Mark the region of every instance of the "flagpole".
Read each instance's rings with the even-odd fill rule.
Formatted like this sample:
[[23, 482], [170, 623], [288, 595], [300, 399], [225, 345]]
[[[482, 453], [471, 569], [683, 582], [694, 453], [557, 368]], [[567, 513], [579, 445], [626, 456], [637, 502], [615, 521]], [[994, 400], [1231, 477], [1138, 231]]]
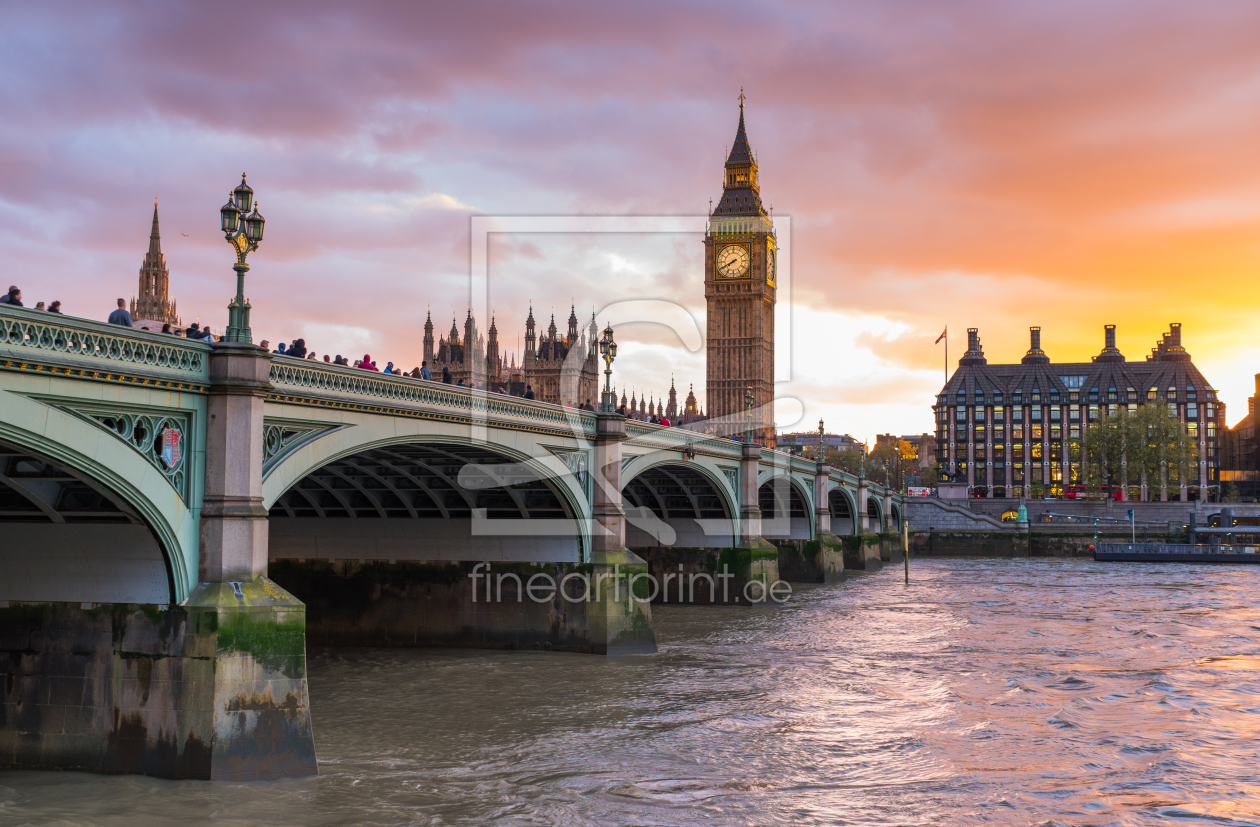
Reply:
[[948, 330], [947, 324], [945, 327], [945, 337], [946, 346], [945, 351], [944, 374], [944, 380], [947, 385], [948, 381], [948, 338], [947, 334]]

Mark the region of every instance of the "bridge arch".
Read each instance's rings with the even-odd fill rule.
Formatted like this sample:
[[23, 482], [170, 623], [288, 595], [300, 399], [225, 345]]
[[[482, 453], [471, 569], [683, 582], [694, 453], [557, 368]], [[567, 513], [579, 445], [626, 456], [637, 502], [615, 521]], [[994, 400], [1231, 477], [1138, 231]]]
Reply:
[[269, 507], [272, 558], [363, 559], [398, 561], [580, 562], [590, 556], [590, 510], [584, 493], [587, 472], [579, 465], [581, 479], [557, 457], [536, 458], [506, 445], [454, 436], [428, 434], [377, 440], [327, 452], [316, 464], [289, 467], [281, 478], [289, 479], [299, 467], [306, 472], [277, 494], [265, 491], [264, 501]]
[[[0, 391], [4, 417], [0, 422], [0, 474], [6, 504], [0, 508], [6, 539], [0, 554], [0, 600], [176, 604], [186, 598], [198, 580], [198, 521], [196, 512], [188, 506], [160, 472], [134, 448], [98, 426], [63, 411], [15, 393]], [[200, 473], [198, 452], [190, 447], [185, 458], [191, 473]]]
[[626, 513], [626, 545], [631, 548], [662, 546], [693, 547], [731, 547], [738, 541], [738, 507], [731, 492], [729, 480], [718, 470], [700, 462], [681, 461], [668, 457], [644, 456], [628, 461], [623, 469], [623, 503]]
[[849, 490], [845, 486], [835, 485], [828, 491], [828, 503], [831, 514], [832, 532], [837, 535], [853, 535], [858, 533], [858, 523], [854, 518], [856, 511], [854, 499]]
[[879, 532], [884, 531], [882, 509], [880, 503], [880, 498], [868, 495], [866, 505], [866, 510], [869, 521], [869, 526], [871, 531]]
[[813, 540], [814, 521], [811, 495], [794, 475], [775, 474], [763, 474], [759, 490], [759, 507], [761, 512], [763, 537], [771, 539]]

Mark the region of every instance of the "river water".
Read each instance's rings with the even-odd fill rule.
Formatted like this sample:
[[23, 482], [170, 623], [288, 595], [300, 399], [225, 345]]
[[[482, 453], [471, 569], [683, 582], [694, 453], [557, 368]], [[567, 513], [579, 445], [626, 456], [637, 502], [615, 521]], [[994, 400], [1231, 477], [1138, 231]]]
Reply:
[[653, 611], [661, 652], [656, 656], [614, 659], [554, 653], [381, 650], [311, 651], [309, 674], [321, 776], [312, 780], [232, 785], [65, 773], [0, 773], [0, 824], [88, 825], [480, 825], [850, 824], [855, 825], [1260, 825], [1260, 567], [1096, 563], [1086, 560], [958, 560], [915, 561], [908, 587], [898, 566], [831, 586], [802, 587], [784, 608], [662, 607]]

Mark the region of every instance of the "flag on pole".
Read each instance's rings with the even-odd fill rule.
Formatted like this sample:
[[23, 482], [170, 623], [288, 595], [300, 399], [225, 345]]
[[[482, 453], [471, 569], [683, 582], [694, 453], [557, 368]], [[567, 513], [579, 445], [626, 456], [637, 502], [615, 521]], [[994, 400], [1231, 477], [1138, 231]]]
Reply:
[[941, 340], [947, 338], [947, 327], [943, 331], [941, 335], [935, 340], [934, 344], [940, 343]]

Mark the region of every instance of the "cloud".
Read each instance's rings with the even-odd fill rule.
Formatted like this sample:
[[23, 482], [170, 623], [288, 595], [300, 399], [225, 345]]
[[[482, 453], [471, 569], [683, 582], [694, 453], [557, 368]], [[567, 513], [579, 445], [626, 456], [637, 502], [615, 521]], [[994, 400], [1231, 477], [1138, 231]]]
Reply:
[[[1251, 383], [1237, 343], [1248, 341], [1260, 295], [1255, 239], [1260, 231], [1260, 169], [1252, 161], [1260, 117], [1260, 6], [1240, 0], [1194, 5], [1161, 0], [1000, 3], [989, 1], [761, 5], [753, 3], [574, 5], [331, 3], [141, 5], [106, 1], [74, 10], [42, 3], [8, 8], [0, 55], [0, 247], [28, 296], [71, 298], [70, 310], [99, 319], [119, 292], [132, 291], [146, 245], [151, 197], [161, 195], [164, 247], [183, 314], [222, 326], [233, 287], [228, 248], [217, 234], [217, 209], [242, 170], [248, 171], [269, 225], [247, 280], [257, 333], [276, 339], [306, 330], [323, 348], [348, 350], [364, 328], [394, 361], [415, 361], [425, 309], [442, 318], [468, 305], [469, 214], [697, 214], [720, 193], [721, 154], [734, 135], [737, 90], [747, 88], [747, 127], [761, 166], [763, 197], [792, 221], [794, 302], [839, 327], [804, 325], [793, 351], [826, 353], [835, 364], [803, 365], [802, 388], [862, 432], [927, 429], [938, 351], [923, 344], [943, 327], [980, 327], [991, 360], [1019, 358], [1029, 325], [1040, 324], [1052, 359], [1089, 358], [1105, 322], [1121, 325], [1122, 349], [1137, 359], [1174, 315], [1197, 362], [1237, 412]], [[492, 241], [492, 302], [504, 342], [514, 342], [531, 300], [538, 314], [632, 298], [668, 299], [703, 314], [698, 238], [604, 238]], [[645, 333], [632, 335], [622, 358], [631, 381], [664, 393], [669, 371], [703, 389], [703, 364]]]

